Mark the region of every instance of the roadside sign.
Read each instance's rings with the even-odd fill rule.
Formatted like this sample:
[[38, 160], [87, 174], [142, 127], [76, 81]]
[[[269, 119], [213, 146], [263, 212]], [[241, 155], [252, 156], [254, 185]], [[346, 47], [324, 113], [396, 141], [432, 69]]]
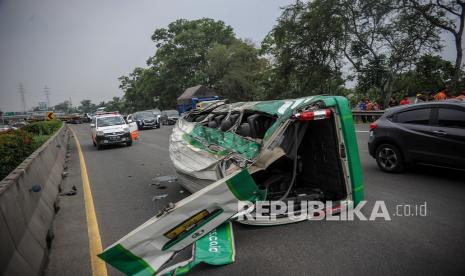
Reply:
[[4, 115], [7, 116], [14, 116], [15, 114], [15, 112], [5, 112]]
[[45, 102], [39, 102], [38, 106], [39, 108], [39, 110], [43, 110], [43, 111], [47, 110], [48, 106], [47, 108], [47, 103]]
[[46, 112], [46, 120], [49, 121], [53, 120], [55, 119], [55, 115], [54, 112]]

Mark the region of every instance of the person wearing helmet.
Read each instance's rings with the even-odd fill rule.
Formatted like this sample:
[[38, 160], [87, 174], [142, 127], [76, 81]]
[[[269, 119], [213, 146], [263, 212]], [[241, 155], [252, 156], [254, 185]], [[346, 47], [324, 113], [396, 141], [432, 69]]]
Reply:
[[422, 93], [418, 93], [416, 96], [414, 103], [416, 104], [417, 103], [424, 102], [425, 100], [425, 98], [423, 94]]

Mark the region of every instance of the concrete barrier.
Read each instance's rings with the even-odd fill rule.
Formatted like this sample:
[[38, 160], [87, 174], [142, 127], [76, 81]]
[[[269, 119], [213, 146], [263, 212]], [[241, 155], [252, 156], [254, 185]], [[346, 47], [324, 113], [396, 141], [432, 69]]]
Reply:
[[12, 172], [0, 182], [0, 275], [41, 275], [46, 264], [50, 242], [53, 237], [52, 228], [52, 222], [58, 206], [58, 200], [59, 188], [62, 181], [62, 174], [65, 163], [67, 146], [69, 142], [69, 131], [64, 124], [51, 138], [25, 160]]

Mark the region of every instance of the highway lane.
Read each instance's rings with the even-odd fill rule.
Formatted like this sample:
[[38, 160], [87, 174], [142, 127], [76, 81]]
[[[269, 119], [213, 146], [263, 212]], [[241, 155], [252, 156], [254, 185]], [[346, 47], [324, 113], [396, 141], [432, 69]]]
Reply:
[[[365, 194], [370, 206], [377, 200], [385, 200], [390, 214], [395, 214], [397, 204], [419, 205], [427, 202], [427, 217], [407, 217], [391, 216], [391, 221], [373, 221], [333, 222], [329, 221], [307, 222], [274, 227], [253, 227], [235, 224], [236, 262], [230, 266], [218, 267], [200, 266], [194, 270], [193, 275], [208, 273], [215, 275], [236, 275], [240, 273], [277, 275], [282, 274], [381, 274], [440, 274], [457, 275], [465, 273], [465, 241], [462, 237], [465, 233], [465, 173], [430, 167], [419, 167], [402, 174], [386, 174], [379, 171], [374, 160], [368, 155], [366, 126], [361, 126], [357, 134], [365, 182]], [[154, 177], [175, 174], [168, 153], [168, 138], [172, 127], [141, 131], [139, 140], [130, 147], [113, 147], [98, 152], [91, 144], [89, 125], [72, 126], [77, 133], [86, 159], [103, 246], [108, 246], [154, 215], [158, 210], [169, 202], [176, 202], [186, 195], [177, 182], [168, 183], [167, 188], [162, 190], [150, 185]], [[166, 198], [153, 201], [152, 196], [168, 193]], [[109, 267], [109, 275], [120, 275], [117, 271]], [[365, 209], [364, 213], [369, 215], [372, 209]]]

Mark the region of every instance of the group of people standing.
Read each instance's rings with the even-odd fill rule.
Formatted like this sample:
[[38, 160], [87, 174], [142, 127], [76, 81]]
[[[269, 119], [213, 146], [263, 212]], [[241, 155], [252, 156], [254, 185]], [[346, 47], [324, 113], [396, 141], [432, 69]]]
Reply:
[[[465, 91], [463, 91], [457, 96], [451, 96], [453, 97], [448, 96], [445, 90], [441, 90], [435, 94], [421, 93], [417, 94], [413, 103], [418, 103], [422, 102], [431, 101], [443, 101], [448, 99], [452, 99], [465, 100]], [[392, 96], [390, 101], [389, 102], [389, 107], [395, 106], [398, 105], [403, 105], [412, 103], [406, 96], [397, 104], [396, 100], [395, 100]]]
[[[417, 103], [429, 101], [441, 101], [449, 99], [456, 99], [465, 101], [465, 91], [462, 91], [458, 96], [452, 97], [448, 96], [445, 90], [441, 90], [435, 94], [421, 93], [417, 94], [414, 100], [409, 99], [409, 97], [405, 96], [398, 102], [394, 97], [391, 97], [388, 103], [388, 107], [392, 107], [400, 105], [404, 105], [413, 103]], [[356, 108], [361, 111], [372, 111], [381, 110], [384, 108], [376, 101], [372, 101], [367, 98], [358, 102]]]
[[[409, 97], [405, 96], [398, 102], [394, 97], [391, 97], [388, 103], [388, 107], [392, 107], [400, 105], [404, 105], [429, 101], [443, 101], [449, 99], [456, 99], [460, 100], [465, 101], [465, 91], [462, 91], [458, 96], [452, 97], [448, 96], [445, 90], [442, 90], [434, 94], [424, 93], [418, 93], [413, 101]], [[372, 101], [366, 98], [357, 103], [356, 109], [362, 111], [373, 111], [382, 110], [383, 106], [376, 101]], [[372, 121], [371, 116], [362, 116], [362, 122], [368, 122]]]

